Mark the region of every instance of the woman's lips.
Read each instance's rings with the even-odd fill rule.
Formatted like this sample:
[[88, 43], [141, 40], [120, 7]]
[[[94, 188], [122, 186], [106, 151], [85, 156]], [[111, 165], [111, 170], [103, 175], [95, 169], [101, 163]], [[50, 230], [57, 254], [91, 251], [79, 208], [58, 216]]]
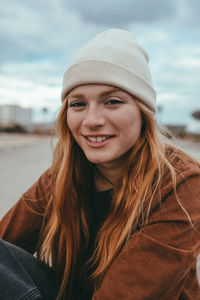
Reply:
[[107, 144], [110, 140], [110, 139], [114, 137], [112, 134], [112, 136], [110, 135], [103, 135], [93, 136], [89, 135], [91, 136], [84, 136], [85, 139], [87, 144], [92, 147], [96, 148], [101, 147]]

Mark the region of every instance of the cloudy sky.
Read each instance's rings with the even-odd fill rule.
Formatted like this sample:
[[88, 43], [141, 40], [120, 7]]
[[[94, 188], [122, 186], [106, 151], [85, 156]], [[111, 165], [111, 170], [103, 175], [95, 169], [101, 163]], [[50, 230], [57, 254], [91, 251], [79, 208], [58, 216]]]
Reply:
[[157, 102], [162, 108], [159, 118], [163, 123], [180, 124], [187, 124], [191, 128], [195, 128], [196, 124], [190, 116], [191, 112], [200, 108], [200, 0], [194, 0], [103, 0], [99, 1], [83, 0], [11, 0], [5, 1], [1, 0], [0, 15], [0, 104], [18, 104], [24, 107], [34, 107], [34, 119], [39, 121], [41, 109], [45, 107], [49, 108], [49, 119], [60, 106], [60, 95], [63, 75], [71, 60], [81, 46], [95, 35], [106, 29], [115, 27], [130, 30], [138, 41], [146, 50], [149, 55], [154, 87], [158, 93]]

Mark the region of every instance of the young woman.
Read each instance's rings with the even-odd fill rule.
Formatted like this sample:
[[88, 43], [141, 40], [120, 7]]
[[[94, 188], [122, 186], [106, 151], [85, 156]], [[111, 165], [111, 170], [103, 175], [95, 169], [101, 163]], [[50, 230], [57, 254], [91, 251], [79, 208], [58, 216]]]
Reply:
[[[152, 86], [147, 54], [138, 44], [129, 32], [112, 28], [98, 35], [82, 48], [64, 75], [62, 94], [62, 105], [57, 123], [58, 142], [54, 152], [53, 164], [23, 196], [1, 221], [0, 230], [1, 241], [0, 246], [1, 276], [0, 289], [4, 299], [42, 299], [143, 300], [147, 299], [178, 300], [200, 300], [200, 287], [198, 283], [196, 267], [197, 257], [200, 251], [200, 165], [184, 153], [170, 145], [156, 122], [155, 116], [156, 106], [156, 94]], [[36, 253], [37, 259], [28, 253]]]

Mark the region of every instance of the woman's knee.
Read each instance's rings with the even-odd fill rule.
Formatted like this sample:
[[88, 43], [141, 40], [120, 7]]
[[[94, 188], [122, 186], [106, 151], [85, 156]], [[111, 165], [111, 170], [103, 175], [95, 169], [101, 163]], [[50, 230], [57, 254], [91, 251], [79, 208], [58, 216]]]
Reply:
[[[10, 293], [16, 293], [15, 290], [21, 291], [20, 294], [27, 292], [38, 290], [41, 294], [43, 299], [56, 299], [58, 288], [56, 281], [56, 277], [54, 272], [51, 268], [44, 264], [39, 262], [34, 256], [20, 248], [14, 245], [4, 241], [0, 239], [0, 272], [1, 278], [6, 278], [0, 284], [1, 290], [6, 289], [10, 290]], [[11, 285], [13, 286], [13, 289], [10, 289]], [[35, 299], [39, 299], [41, 298], [32, 298]], [[17, 297], [12, 299], [18, 299]]]

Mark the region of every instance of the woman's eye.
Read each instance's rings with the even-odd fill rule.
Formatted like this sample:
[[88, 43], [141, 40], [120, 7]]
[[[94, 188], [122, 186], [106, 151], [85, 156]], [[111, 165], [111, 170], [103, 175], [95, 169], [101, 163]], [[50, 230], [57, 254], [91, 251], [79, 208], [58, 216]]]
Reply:
[[111, 103], [111, 105], [116, 104], [114, 105], [119, 104], [123, 104], [123, 101], [116, 99], [111, 99], [107, 101], [106, 104], [110, 105]]
[[74, 103], [70, 103], [69, 106], [70, 107], [81, 107], [86, 105], [82, 102], [72, 102]]

